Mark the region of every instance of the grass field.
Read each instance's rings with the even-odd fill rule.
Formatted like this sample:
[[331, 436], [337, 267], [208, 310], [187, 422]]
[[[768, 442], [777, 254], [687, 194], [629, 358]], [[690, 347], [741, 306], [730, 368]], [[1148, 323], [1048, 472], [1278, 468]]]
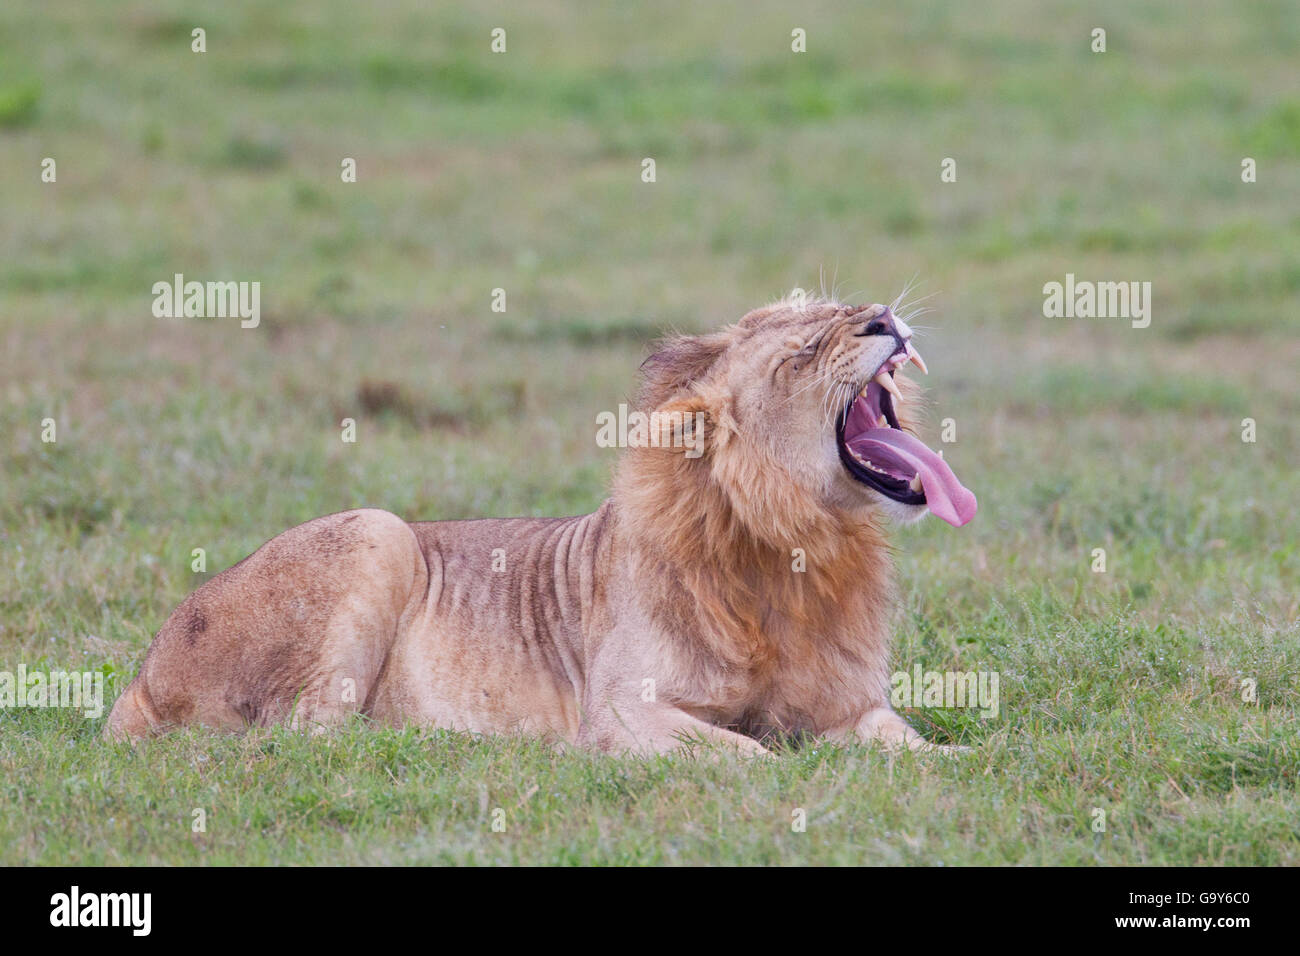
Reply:
[[[903, 591], [897, 667], [998, 672], [1001, 712], [908, 710], [926, 735], [974, 748], [959, 759], [820, 746], [753, 763], [673, 757], [647, 761], [555, 752], [528, 741], [352, 727], [331, 736], [180, 734], [132, 749], [100, 742], [98, 721], [64, 709], [0, 709], [0, 863], [522, 863], [1299, 864], [1300, 536], [1300, 14], [1293, 3], [941, 3], [893, 12], [844, 1], [792, 14], [775, 4], [525, 5], [44, 3], [8, 0], [0, 20], [0, 666], [134, 673], [154, 632], [188, 591], [286, 528], [322, 513], [374, 505], [413, 519], [584, 513], [603, 500], [616, 452], [595, 446], [595, 415], [627, 399], [647, 344], [665, 330], [708, 330], [825, 273], [853, 301], [890, 301], [912, 277], [936, 312], [922, 320], [934, 424], [952, 417], [959, 431], [946, 456], [980, 499], [980, 516], [960, 531], [931, 519], [895, 535]], [[261, 281], [262, 321], [154, 318], [151, 288], [175, 275]], [[1151, 281], [1153, 320], [1044, 318], [1042, 285], [1065, 278]], [[507, 53], [490, 53], [490, 29], [507, 28]], [[791, 53], [792, 28], [806, 29], [808, 53]], [[1107, 52], [1090, 52], [1092, 28], [1107, 29]], [[205, 28], [207, 53], [191, 53], [192, 28]], [[957, 182], [939, 182], [945, 157], [957, 160]], [[339, 440], [344, 417], [357, 420], [357, 442]], [[341, 182], [343, 158], [356, 159], [358, 182]], [[57, 182], [41, 182], [43, 158], [57, 160]], [[207, 573], [191, 571], [192, 549], [206, 549]], [[1242, 182], [1242, 158], [1257, 161], [1257, 182]], [[492, 289], [506, 289], [507, 312], [491, 311]], [[656, 182], [641, 181], [642, 158], [656, 159]]]

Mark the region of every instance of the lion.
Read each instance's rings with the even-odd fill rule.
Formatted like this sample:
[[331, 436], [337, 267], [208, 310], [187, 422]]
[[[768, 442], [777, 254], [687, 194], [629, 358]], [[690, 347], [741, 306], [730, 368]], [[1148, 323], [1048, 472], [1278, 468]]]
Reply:
[[977, 502], [945, 462], [911, 433], [918, 388], [900, 373], [909, 362], [926, 371], [906, 322], [886, 305], [851, 306], [822, 299], [771, 304], [712, 334], [671, 336], [644, 362], [637, 406], [653, 425], [620, 454], [609, 499], [584, 516], [408, 522], [384, 510], [354, 510], [318, 518], [284, 532], [186, 597], [158, 631], [141, 668], [109, 713], [105, 736], [133, 740], [192, 723], [229, 732], [279, 723], [319, 732], [360, 713], [381, 724], [425, 726], [486, 734], [525, 733], [608, 753], [649, 755], [710, 742], [756, 756], [787, 740], [861, 741], [914, 749], [931, 746], [890, 707], [891, 612], [895, 587], [883, 519], [912, 521], [929, 512], [957, 527], [973, 518]]

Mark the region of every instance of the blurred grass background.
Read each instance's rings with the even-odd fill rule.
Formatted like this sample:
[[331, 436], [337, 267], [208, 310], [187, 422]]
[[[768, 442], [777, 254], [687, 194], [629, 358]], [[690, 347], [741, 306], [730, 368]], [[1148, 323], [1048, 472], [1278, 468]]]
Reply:
[[[646, 770], [504, 743], [356, 731], [323, 755], [313, 742], [161, 742], [132, 755], [97, 743], [98, 723], [60, 714], [0, 710], [0, 859], [11, 862], [444, 860], [742, 862], [1296, 862], [1295, 807], [1300, 413], [1300, 13], [1293, 3], [939, 3], [890, 11], [847, 4], [508, 5], [9, 3], [0, 18], [0, 666], [92, 667], [130, 675], [166, 614], [195, 585], [190, 550], [202, 546], [215, 573], [295, 522], [365, 504], [417, 519], [590, 511], [604, 497], [615, 452], [594, 446], [595, 415], [627, 398], [648, 343], [666, 330], [708, 330], [822, 274], [852, 301], [889, 301], [914, 275], [936, 312], [922, 320], [934, 419], [955, 418], [959, 440], [946, 454], [982, 505], [968, 529], [928, 522], [897, 534], [905, 597], [898, 666], [1000, 671], [1004, 704], [998, 722], [932, 711], [909, 715], [931, 734], [976, 744], [979, 756], [959, 765], [824, 749], [773, 770], [703, 767], [675, 757]], [[152, 317], [152, 284], [174, 275], [262, 282], [262, 323]], [[1078, 279], [1152, 281], [1153, 323], [1042, 317], [1044, 282]], [[508, 788], [553, 779], [582, 821], [526, 800], [510, 837], [485, 832], [475, 779]], [[290, 756], [214, 780], [203, 752], [261, 753], [272, 744]], [[190, 841], [187, 808], [217, 802], [244, 825]], [[826, 828], [814, 839], [770, 838], [812, 793]], [[1092, 807], [1125, 808], [1104, 838], [1088, 830]], [[478, 777], [441, 779], [468, 746]], [[627, 793], [590, 783], [612, 773], [641, 781]], [[508, 53], [489, 53], [489, 31], [506, 28]], [[358, 420], [357, 444], [339, 442], [341, 418]], [[1241, 702], [1241, 679], [1258, 681], [1259, 704]], [[356, 158], [359, 182], [340, 182], [342, 158]], [[1107, 549], [1108, 573], [1089, 572], [1094, 547]], [[957, 183], [939, 183], [943, 158], [957, 159]], [[792, 28], [807, 30], [808, 53], [790, 52]], [[40, 182], [42, 158], [57, 160], [58, 183]], [[57, 419], [58, 443], [39, 441], [44, 417]], [[1240, 181], [1244, 156], [1258, 161], [1258, 183]], [[190, 52], [192, 28], [206, 29], [207, 53]], [[1244, 417], [1257, 420], [1258, 442], [1240, 442]], [[656, 159], [657, 183], [640, 181], [642, 158]], [[1096, 26], [1107, 29], [1107, 53], [1089, 51]], [[495, 287], [507, 290], [507, 313], [489, 310]], [[376, 822], [406, 794], [405, 815]], [[171, 794], [149, 783], [166, 766]]]

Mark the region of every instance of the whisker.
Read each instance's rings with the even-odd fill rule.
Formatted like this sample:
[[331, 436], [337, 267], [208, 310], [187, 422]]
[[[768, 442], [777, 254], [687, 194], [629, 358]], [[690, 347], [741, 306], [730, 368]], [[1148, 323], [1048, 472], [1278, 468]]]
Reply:
[[854, 399], [854, 391], [853, 386], [849, 383], [841, 383], [839, 392], [837, 396], [838, 401], [834, 402], [829, 410], [826, 421], [827, 426], [833, 425], [835, 417], [837, 417], [841, 409], [847, 408], [848, 404]]
[[834, 396], [838, 395], [840, 388], [840, 382], [832, 389], [828, 389], [824, 395], [820, 407], [819, 419], [824, 420], [829, 417], [830, 409], [833, 404], [832, 400]]
[[891, 311], [897, 312], [900, 305], [912, 289], [919, 274], [915, 272], [895, 299], [891, 305]]
[[933, 313], [935, 309], [923, 308], [905, 312], [895, 313], [896, 317], [900, 318], [904, 321], [910, 324], [914, 318]]
[[819, 374], [813, 380], [790, 395], [786, 401], [787, 403], [802, 393], [815, 386], [823, 384], [831, 378], [831, 371], [828, 369], [824, 370], [819, 370]]
[[939, 293], [937, 291], [913, 300], [901, 303], [894, 311], [896, 315], [902, 313], [919, 314], [915, 311], [919, 304], [933, 297]]

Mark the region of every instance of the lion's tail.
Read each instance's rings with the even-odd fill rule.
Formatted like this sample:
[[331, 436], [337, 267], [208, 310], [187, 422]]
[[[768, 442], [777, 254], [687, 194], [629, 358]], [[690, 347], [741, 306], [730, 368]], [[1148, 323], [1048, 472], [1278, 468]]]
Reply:
[[105, 738], [116, 740], [134, 740], [150, 735], [160, 723], [141, 673], [128, 686], [115, 703], [108, 717], [103, 733]]

